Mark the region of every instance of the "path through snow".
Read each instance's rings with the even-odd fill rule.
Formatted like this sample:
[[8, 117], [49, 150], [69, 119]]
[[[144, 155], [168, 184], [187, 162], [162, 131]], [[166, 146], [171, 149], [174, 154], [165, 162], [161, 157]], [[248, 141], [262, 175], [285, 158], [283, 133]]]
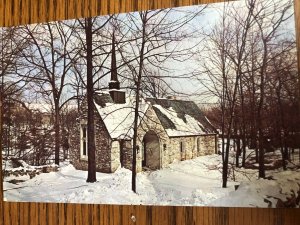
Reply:
[[[237, 191], [234, 191], [234, 186], [241, 183], [230, 181], [226, 189], [221, 188], [221, 157], [218, 155], [210, 155], [180, 162], [175, 162], [167, 168], [155, 171], [138, 173], [137, 178], [137, 195], [131, 191], [131, 171], [120, 167], [116, 172], [111, 174], [97, 173], [97, 183], [86, 183], [87, 171], [76, 170], [71, 164], [65, 163], [62, 165], [58, 172], [45, 173], [38, 175], [32, 179], [27, 176], [18, 177], [12, 176], [5, 178], [4, 187], [4, 194], [5, 200], [12, 201], [55, 202], [87, 203], [112, 204], [175, 205], [196, 205], [201, 206], [205, 205], [226, 206], [267, 207], [268, 205], [264, 200], [268, 194], [284, 199], [291, 189], [296, 190], [299, 188], [298, 183], [300, 184], [300, 171], [274, 172], [274, 178], [277, 180], [256, 180], [257, 171], [251, 170], [242, 170], [242, 172], [247, 172], [247, 176], [252, 177], [251, 183], [242, 173], [235, 172], [240, 181], [242, 183]], [[25, 181], [15, 184], [9, 182], [9, 180], [18, 179]]]

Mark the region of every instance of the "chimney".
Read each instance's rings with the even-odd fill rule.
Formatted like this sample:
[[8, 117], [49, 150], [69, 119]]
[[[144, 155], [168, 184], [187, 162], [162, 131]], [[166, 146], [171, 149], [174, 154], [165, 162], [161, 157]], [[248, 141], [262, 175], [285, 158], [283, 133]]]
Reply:
[[123, 104], [126, 102], [125, 97], [125, 92], [120, 90], [120, 83], [118, 80], [117, 67], [116, 58], [115, 39], [115, 32], [113, 32], [112, 42], [112, 46], [111, 65], [111, 80], [109, 83], [109, 92], [111, 97], [114, 102], [115, 103], [119, 104]]

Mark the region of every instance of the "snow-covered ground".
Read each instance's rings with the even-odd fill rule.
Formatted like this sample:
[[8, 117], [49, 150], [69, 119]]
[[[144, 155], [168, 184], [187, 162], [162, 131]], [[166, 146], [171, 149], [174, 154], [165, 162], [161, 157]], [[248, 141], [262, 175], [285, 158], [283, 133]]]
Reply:
[[[293, 189], [296, 194], [300, 186], [300, 170], [287, 171], [277, 170], [272, 172], [268, 171], [266, 176], [272, 176], [274, 179], [257, 179], [257, 170], [243, 169], [239, 169], [234, 172], [235, 182], [231, 178], [228, 184], [228, 188], [221, 188], [222, 183], [221, 166], [221, 156], [217, 155], [210, 155], [180, 162], [175, 162], [167, 168], [156, 171], [138, 173], [137, 178], [137, 195], [131, 191], [131, 171], [120, 167], [115, 173], [111, 174], [97, 173], [97, 183], [86, 183], [87, 171], [76, 170], [72, 165], [66, 162], [59, 168], [58, 172], [42, 173], [30, 179], [29, 175], [19, 176], [12, 176], [5, 177], [4, 184], [4, 200], [11, 201], [58, 202], [111, 204], [175, 205], [221, 206], [258, 207], [268, 207], [270, 201], [275, 208], [278, 197], [284, 201], [291, 194]], [[16, 182], [10, 183], [11, 180], [19, 180], [22, 182]], [[234, 177], [232, 171], [230, 177]], [[235, 190], [236, 185], [240, 186]], [[6, 165], [7, 169], [9, 169], [9, 165]]]

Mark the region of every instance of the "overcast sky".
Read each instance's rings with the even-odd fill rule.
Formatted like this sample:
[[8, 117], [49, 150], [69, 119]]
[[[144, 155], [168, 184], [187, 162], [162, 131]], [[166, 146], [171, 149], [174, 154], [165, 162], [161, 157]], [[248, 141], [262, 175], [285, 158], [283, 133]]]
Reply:
[[[224, 4], [230, 6], [234, 5], [239, 8], [242, 8], [245, 4], [245, 0], [232, 2], [209, 4], [204, 10], [202, 14], [197, 17], [191, 24], [191, 29], [197, 29], [202, 28], [205, 32], [209, 32], [216, 22], [220, 20], [224, 6]], [[188, 98], [202, 104], [208, 103], [212, 103], [216, 102], [216, 98], [212, 98], [205, 95], [195, 95], [207, 91], [203, 86], [193, 80], [189, 79], [168, 79], [168, 82], [171, 83], [173, 88], [180, 92], [188, 94], [183, 98]], [[188, 60], [181, 63], [172, 61], [167, 64], [171, 71], [167, 74], [162, 73], [162, 75], [179, 76], [183, 74], [187, 74], [191, 73], [200, 66], [192, 60]], [[205, 6], [201, 5], [199, 6], [193, 6], [176, 8], [175, 13], [171, 14], [173, 18], [179, 17], [192, 11], [197, 11]], [[186, 41], [182, 42], [182, 47], [191, 46], [198, 44], [197, 48], [201, 49], [202, 45], [201, 47], [203, 37], [200, 35]], [[291, 35], [295, 35], [295, 26], [294, 17], [290, 17], [292, 18], [283, 26], [285, 30], [291, 34]], [[109, 75], [106, 80], [101, 83], [108, 83]], [[288, 0], [284, 0], [283, 2]]]
[[[195, 26], [201, 27], [209, 32], [216, 22], [220, 20], [223, 10], [225, 4], [229, 6], [235, 6], [242, 9], [245, 7], [245, 0], [240, 1], [223, 3], [217, 3], [208, 5], [203, 14], [200, 16], [193, 22]], [[206, 95], [195, 95], [207, 91], [205, 88], [198, 83], [192, 80], [188, 79], [172, 79], [172, 84], [175, 88], [181, 92], [188, 93], [190, 97], [190, 99], [195, 101], [200, 104], [213, 103], [218, 99], [210, 97]], [[184, 74], [190, 71], [196, 70], [198, 66], [194, 61], [190, 60], [183, 63], [178, 63], [169, 66], [174, 67], [174, 75]], [[289, 21], [284, 24], [281, 29], [283, 29], [290, 35], [295, 36], [295, 26], [294, 15], [289, 20]], [[181, 7], [182, 11], [187, 10], [191, 10], [196, 7], [194, 6], [190, 7]], [[189, 40], [189, 42], [193, 41], [197, 44], [202, 37], [199, 37], [194, 40]], [[201, 48], [201, 42], [198, 47]], [[285, 2], [289, 0], [286, 0], [280, 1]]]

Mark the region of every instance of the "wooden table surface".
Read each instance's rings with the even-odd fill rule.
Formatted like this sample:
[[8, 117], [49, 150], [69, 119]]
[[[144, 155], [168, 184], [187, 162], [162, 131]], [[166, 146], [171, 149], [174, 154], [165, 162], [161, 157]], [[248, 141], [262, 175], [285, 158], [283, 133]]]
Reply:
[[[191, 207], [133, 206], [101, 205], [67, 204], [27, 203], [12, 203], [0, 201], [0, 224], [7, 225], [85, 225], [127, 225], [131, 224], [144, 225], [191, 225], [195, 224], [212, 225], [300, 225], [300, 209], [269, 209], [247, 208]], [[60, 20], [100, 15], [122, 12], [126, 12], [137, 11], [147, 9], [153, 9], [207, 3], [219, 2], [223, 0], [0, 0], [0, 26], [10, 26], [29, 23], [34, 23], [55, 20]], [[299, 54], [300, 40], [299, 36], [300, 30], [300, 0], [294, 0], [295, 4], [295, 12], [298, 48], [298, 60], [300, 69], [300, 59]], [[1, 181], [0, 194], [2, 200], [3, 189]]]

